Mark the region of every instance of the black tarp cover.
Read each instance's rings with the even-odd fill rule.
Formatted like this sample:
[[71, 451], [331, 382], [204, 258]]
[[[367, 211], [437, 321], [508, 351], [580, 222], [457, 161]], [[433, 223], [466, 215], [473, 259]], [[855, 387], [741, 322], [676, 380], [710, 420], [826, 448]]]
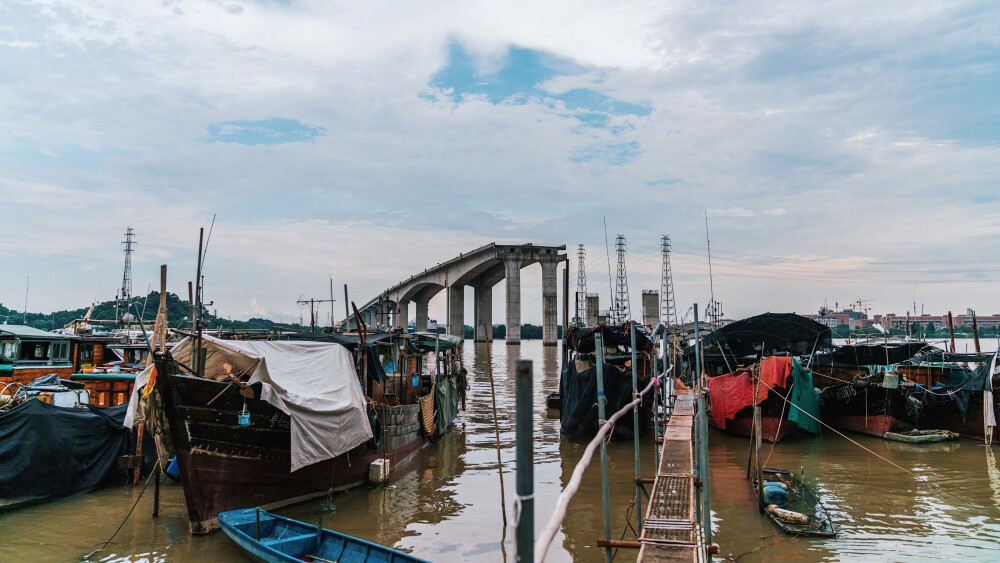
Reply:
[[30, 399], [0, 414], [0, 512], [69, 495], [91, 491], [111, 483], [120, 472], [117, 468], [117, 458], [131, 450], [131, 438], [127, 429], [121, 425], [128, 405], [106, 408], [67, 408], [50, 405], [35, 399]]
[[[814, 352], [828, 351], [832, 349], [832, 333], [830, 327], [793, 313], [765, 313], [731, 323], [716, 330], [704, 338], [703, 343], [707, 357], [712, 351], [725, 353], [729, 358], [759, 357], [761, 343], [765, 355], [771, 355], [775, 352], [787, 352], [794, 356], [805, 356]], [[693, 357], [694, 345], [685, 350], [685, 357]]]
[[[628, 322], [622, 326], [612, 326], [598, 325], [591, 327], [571, 327], [566, 333], [565, 342], [568, 349], [578, 353], [591, 354], [595, 351], [595, 334], [600, 330], [605, 347], [621, 346], [630, 351], [631, 337], [628, 328]], [[637, 353], [650, 350], [653, 341], [642, 326], [637, 324], [635, 333]]]
[[924, 342], [897, 342], [895, 343], [867, 343], [851, 344], [838, 347], [829, 355], [834, 363], [839, 365], [850, 366], [891, 365], [901, 363], [911, 359], [919, 354], [933, 351], [934, 347]]
[[[560, 380], [560, 395], [561, 401], [560, 412], [561, 432], [565, 434], [592, 436], [598, 431], [599, 423], [597, 403], [596, 367], [577, 372], [574, 361], [567, 361], [564, 365]], [[605, 411], [607, 418], [633, 400], [631, 373], [627, 368], [624, 372], [613, 364], [605, 362], [603, 369], [604, 390], [607, 401]], [[628, 439], [633, 437], [633, 416], [624, 416], [616, 422], [613, 435], [617, 439]], [[646, 417], [640, 414], [640, 433], [645, 429]]]

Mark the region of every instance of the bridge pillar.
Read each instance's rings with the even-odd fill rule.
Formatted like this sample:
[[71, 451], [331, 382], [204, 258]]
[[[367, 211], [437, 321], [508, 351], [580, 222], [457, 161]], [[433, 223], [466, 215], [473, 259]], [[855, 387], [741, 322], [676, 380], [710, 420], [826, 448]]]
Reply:
[[490, 342], [493, 340], [492, 327], [492, 286], [480, 285], [474, 286], [474, 326], [475, 342]]
[[464, 291], [465, 287], [461, 285], [452, 285], [447, 288], [448, 308], [448, 326], [447, 331], [450, 335], [464, 338]]
[[557, 273], [558, 263], [550, 261], [541, 261], [542, 275], [542, 296], [543, 346], [555, 346], [558, 340], [557, 325]]
[[398, 302], [398, 307], [396, 315], [396, 326], [400, 328], [405, 332], [406, 332], [408, 324], [408, 310], [409, 302], [405, 301]]
[[428, 311], [428, 301], [416, 301], [415, 331], [420, 332], [426, 332], [428, 329], [428, 320], [429, 316]]
[[521, 340], [521, 294], [520, 279], [521, 257], [505, 257], [503, 260], [505, 268], [506, 286], [506, 345], [519, 345]]

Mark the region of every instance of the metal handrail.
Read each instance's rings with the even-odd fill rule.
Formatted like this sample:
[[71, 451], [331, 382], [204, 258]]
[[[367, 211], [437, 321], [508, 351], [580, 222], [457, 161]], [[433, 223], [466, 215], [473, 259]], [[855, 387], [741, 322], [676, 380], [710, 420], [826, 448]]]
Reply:
[[615, 421], [640, 403], [642, 396], [648, 393], [656, 383], [661, 381], [671, 373], [673, 365], [666, 371], [652, 379], [645, 389], [638, 394], [638, 398], [634, 400], [615, 413], [603, 424], [594, 438], [588, 445], [574, 470], [570, 480], [558, 498], [552, 516], [542, 529], [538, 538], [534, 552], [534, 561], [539, 562], [544, 561], [551, 543], [567, 512], [569, 502], [579, 488], [585, 469], [590, 462], [597, 447], [607, 434]]

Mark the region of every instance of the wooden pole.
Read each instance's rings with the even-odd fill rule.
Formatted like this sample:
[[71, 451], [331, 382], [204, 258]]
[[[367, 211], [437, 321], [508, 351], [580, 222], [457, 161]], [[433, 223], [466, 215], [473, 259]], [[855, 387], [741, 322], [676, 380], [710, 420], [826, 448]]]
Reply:
[[[502, 464], [500, 439], [495, 394], [495, 387], [492, 366], [491, 343], [487, 341], [486, 345], [487, 353], [487, 368], [490, 380], [491, 388], [491, 393], [496, 443], [496, 447], [500, 480], [501, 503], [504, 525], [507, 526], [506, 506]], [[484, 322], [484, 330], [488, 330], [489, 327]]]
[[977, 354], [981, 353], [981, 347], [980, 343], [978, 329], [977, 320], [974, 310], [972, 313], [972, 325], [974, 341], [975, 349]]
[[953, 321], [952, 313], [950, 310], [948, 313], [948, 325], [949, 329], [950, 339], [951, 352], [954, 353], [956, 352], [955, 347], [955, 341]]
[[160, 490], [160, 480], [161, 472], [159, 464], [158, 462], [154, 468], [154, 488], [153, 511], [152, 515], [154, 518], [158, 517], [159, 510]]

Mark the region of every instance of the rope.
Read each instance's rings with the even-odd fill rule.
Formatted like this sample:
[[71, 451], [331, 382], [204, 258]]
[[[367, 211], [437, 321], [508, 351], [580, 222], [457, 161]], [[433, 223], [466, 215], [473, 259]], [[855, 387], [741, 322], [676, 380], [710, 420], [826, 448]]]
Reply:
[[653, 387], [655, 382], [660, 381], [673, 371], [673, 365], [668, 370], [656, 377], [652, 378], [644, 390], [638, 394], [639, 398], [626, 405], [601, 424], [599, 431], [587, 446], [579, 462], [575, 467], [570, 480], [558, 498], [551, 517], [539, 534], [534, 551], [534, 560], [539, 563], [544, 561], [551, 543], [567, 512], [569, 502], [579, 488], [585, 469], [592, 459], [594, 453], [601, 441], [608, 433], [611, 426], [622, 416], [641, 402], [641, 397], [649, 392]]
[[104, 549], [113, 540], [123, 527], [138, 504], [151, 479], [157, 473], [153, 470], [150, 474], [134, 504], [133, 505], [126, 516], [112, 536], [99, 548], [84, 556], [82, 560], [87, 560], [91, 557]]
[[[909, 475], [919, 482], [922, 482], [945, 494], [953, 497], [967, 504], [972, 507], [978, 508], [982, 507], [959, 495], [951, 492], [929, 481], [928, 477], [919, 476], [875, 452], [828, 425], [788, 400], [787, 398], [778, 394], [784, 401], [821, 425], [855, 445], [892, 466]], [[773, 391], [775, 390], [758, 376], [758, 381]]]

